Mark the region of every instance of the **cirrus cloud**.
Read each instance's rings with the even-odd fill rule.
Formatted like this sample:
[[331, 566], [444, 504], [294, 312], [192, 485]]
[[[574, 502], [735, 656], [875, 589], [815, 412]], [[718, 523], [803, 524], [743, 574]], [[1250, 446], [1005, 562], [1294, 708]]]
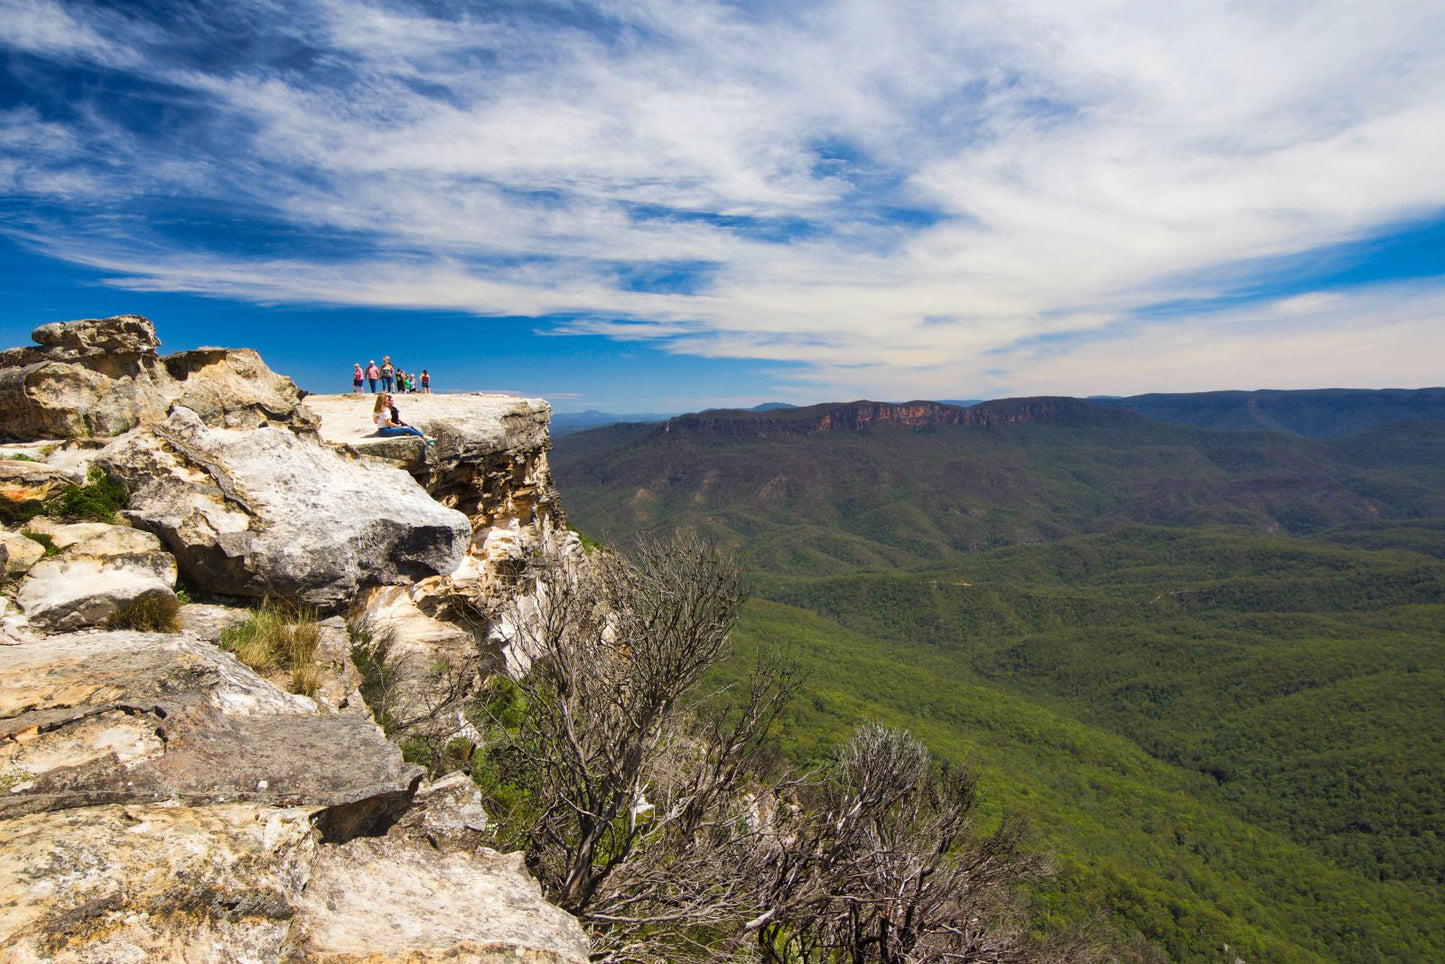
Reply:
[[795, 362], [797, 390], [815, 398], [1044, 392], [1425, 382], [1437, 377], [1414, 362], [1441, 331], [1445, 288], [1417, 277], [1339, 293], [1316, 279], [1261, 274], [1264, 266], [1392, 233], [1399, 224], [1440, 219], [1445, 208], [1445, 10], [1430, 2], [1262, 4], [1220, 9], [1121, 2], [743, 4], [652, 0], [449, 6], [352, 0], [133, 7], [45, 0], [4, 0], [9, 101], [0, 152], [9, 234], [58, 258], [104, 269], [121, 288], [194, 292], [261, 302], [403, 306], [538, 317], [551, 331], [655, 342], [676, 353]]

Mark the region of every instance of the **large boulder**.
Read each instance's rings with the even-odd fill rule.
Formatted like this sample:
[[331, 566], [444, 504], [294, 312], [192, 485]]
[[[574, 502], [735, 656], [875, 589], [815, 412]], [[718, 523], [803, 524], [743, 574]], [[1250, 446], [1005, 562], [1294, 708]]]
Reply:
[[419, 789], [412, 809], [383, 836], [356, 839], [318, 851], [305, 889], [299, 898], [285, 948], [294, 959], [330, 964], [421, 964], [444, 961], [477, 964], [581, 964], [588, 960], [588, 941], [574, 918], [544, 900], [538, 883], [527, 873], [521, 853], [503, 855], [483, 846], [486, 820], [475, 785], [460, 773]]
[[160, 536], [176, 556], [187, 582], [210, 592], [254, 597], [279, 596], [331, 611], [345, 605], [365, 586], [401, 583], [454, 570], [461, 561], [472, 533], [466, 517], [435, 502], [406, 472], [377, 463], [350, 460], [318, 442], [278, 427], [249, 430], [208, 429], [196, 414], [178, 406], [164, 422], [126, 434], [97, 455], [97, 462], [132, 492], [126, 517]]
[[56, 525], [50, 520], [36, 519], [30, 528], [47, 535], [61, 552], [31, 564], [15, 596], [33, 627], [60, 633], [105, 623], [133, 606], [148, 605], [173, 613], [178, 603], [173, 589], [177, 576], [175, 560], [151, 533], [125, 527], [99, 523]]
[[106, 354], [135, 356], [154, 355], [161, 342], [157, 337], [153, 325], [144, 317], [136, 315], [123, 315], [109, 318], [50, 323], [39, 327], [32, 332], [32, 340], [49, 351], [51, 357], [59, 359], [82, 359]]
[[206, 347], [167, 356], [162, 359], [167, 372], [176, 382], [178, 393], [172, 399], [173, 403], [194, 410], [206, 425], [233, 428], [244, 428], [283, 423], [294, 430], [313, 431], [318, 420], [300, 399], [298, 390], [292, 380], [272, 372], [255, 350]]
[[156, 350], [160, 343], [149, 320], [136, 315], [47, 324], [31, 333], [36, 345], [0, 351], [0, 410], [6, 413], [3, 434], [16, 440], [118, 435], [145, 421], [164, 417], [173, 403], [182, 402], [198, 410], [210, 425], [249, 426], [278, 423], [304, 431], [314, 430], [316, 419], [301, 402], [301, 394], [292, 381], [270, 371], [253, 351], [205, 348], [161, 358]]
[[3, 576], [14, 577], [22, 576], [30, 567], [44, 556], [45, 550], [42, 544], [20, 533], [0, 529], [0, 547], [5, 553], [6, 562], [3, 569]]
[[337, 841], [385, 827], [405, 808], [422, 771], [405, 762], [369, 717], [356, 713], [323, 715], [312, 700], [282, 692], [227, 653], [185, 636], [130, 631], [54, 637], [0, 647], [0, 785], [0, 820], [28, 813], [104, 805], [174, 801], [191, 806], [244, 802], [270, 807], [311, 806], [325, 838]]

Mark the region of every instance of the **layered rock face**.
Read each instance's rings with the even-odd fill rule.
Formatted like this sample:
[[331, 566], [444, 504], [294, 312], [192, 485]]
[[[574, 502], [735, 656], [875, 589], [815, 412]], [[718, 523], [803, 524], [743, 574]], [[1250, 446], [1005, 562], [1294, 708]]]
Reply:
[[357, 597], [351, 615], [385, 643], [398, 677], [395, 711], [407, 718], [429, 718], [444, 733], [457, 722], [434, 714], [435, 680], [440, 674], [450, 687], [474, 685], [490, 672], [524, 673], [533, 655], [518, 650], [509, 622], [546, 586], [539, 586], [535, 564], [541, 557], [580, 560], [582, 553], [576, 534], [567, 529], [548, 464], [550, 407], [541, 400], [472, 394], [397, 396], [404, 419], [437, 438], [435, 446], [426, 447], [417, 439], [375, 437], [370, 396], [311, 396], [307, 401], [320, 418], [319, 432], [323, 440], [343, 446], [362, 460], [404, 466], [438, 502], [466, 513], [473, 537], [461, 564], [450, 573], [395, 586], [377, 587]]
[[280, 423], [302, 430], [314, 427], [314, 417], [300, 403], [300, 393], [292, 381], [269, 371], [254, 351], [205, 348], [161, 358], [157, 353], [160, 343], [149, 320], [135, 315], [45, 325], [31, 333], [37, 345], [0, 351], [0, 410], [6, 413], [3, 435], [14, 440], [49, 439], [117, 435], [148, 419], [162, 417], [176, 401], [197, 411], [209, 425], [235, 427]]
[[[31, 444], [0, 443], [0, 453], [39, 460], [0, 459], [0, 483], [11, 523], [0, 534], [0, 726], [0, 957], [7, 961], [388, 962], [587, 961], [587, 941], [574, 919], [546, 902], [518, 858], [487, 850], [486, 817], [471, 779], [458, 774], [430, 785], [379, 728], [361, 696], [349, 629], [338, 616], [317, 625], [314, 660], [325, 670], [311, 697], [286, 692], [283, 674], [260, 675], [216, 644], [225, 630], [249, 618], [234, 597], [280, 597], [318, 610], [371, 616], [379, 599], [418, 618], [390, 629], [395, 646], [432, 660], [409, 684], [414, 701], [433, 701], [438, 654], [481, 676], [487, 625], [466, 622], [519, 590], [525, 555], [541, 540], [567, 542], [546, 470], [546, 403], [501, 402], [490, 422], [465, 401], [432, 457], [416, 449], [361, 455], [368, 443], [325, 444], [293, 384], [271, 373], [253, 352], [207, 348], [160, 359], [149, 321], [124, 316], [37, 328], [34, 347], [0, 353], [0, 403], [21, 414], [0, 429]], [[124, 485], [130, 502], [112, 522], [64, 522], [40, 514], [98, 471]], [[180, 605], [175, 632], [113, 630], [142, 613], [175, 613], [177, 575], [194, 592], [213, 592], [212, 603]]]

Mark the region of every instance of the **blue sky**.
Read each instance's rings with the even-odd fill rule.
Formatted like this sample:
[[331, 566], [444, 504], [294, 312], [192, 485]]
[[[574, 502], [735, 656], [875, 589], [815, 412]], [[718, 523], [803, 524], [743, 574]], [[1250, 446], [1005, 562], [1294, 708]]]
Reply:
[[951, 398], [1222, 389], [1441, 385], [1445, 351], [1445, 5], [1420, 2], [1165, 5], [1104, 1], [719, 3], [696, 0], [458, 2], [333, 0], [123, 3], [0, 0], [0, 272], [7, 294], [0, 344], [23, 344], [38, 323], [130, 311], [153, 318], [168, 348], [248, 344], [311, 391], [345, 390], [350, 363], [386, 354], [436, 375], [438, 387], [544, 395], [560, 410], [666, 411], [777, 400]]

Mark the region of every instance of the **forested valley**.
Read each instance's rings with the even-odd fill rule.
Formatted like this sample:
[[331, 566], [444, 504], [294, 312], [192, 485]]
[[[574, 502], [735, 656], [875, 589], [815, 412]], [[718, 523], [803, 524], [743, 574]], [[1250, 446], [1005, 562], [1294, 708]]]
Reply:
[[737, 633], [738, 668], [758, 653], [787, 652], [804, 673], [803, 687], [775, 731], [781, 753], [806, 764], [868, 719], [905, 729], [943, 758], [976, 770], [988, 820], [1019, 815], [1055, 872], [1030, 893], [1040, 933], [1097, 925], [1123, 943], [1172, 960], [1423, 960], [1443, 957], [1445, 851], [1439, 833], [1445, 750], [1445, 421], [1371, 421], [1364, 400], [1334, 422], [1366, 431], [1330, 433], [1328, 413], [1310, 410], [1315, 438], [1284, 430], [1222, 431], [1160, 422], [1075, 400], [987, 403], [975, 416], [858, 423], [857, 411], [713, 412], [665, 423], [599, 429], [558, 440], [553, 463], [572, 524], [596, 542], [624, 545], [635, 536], [691, 528], [741, 555], [755, 587]]

